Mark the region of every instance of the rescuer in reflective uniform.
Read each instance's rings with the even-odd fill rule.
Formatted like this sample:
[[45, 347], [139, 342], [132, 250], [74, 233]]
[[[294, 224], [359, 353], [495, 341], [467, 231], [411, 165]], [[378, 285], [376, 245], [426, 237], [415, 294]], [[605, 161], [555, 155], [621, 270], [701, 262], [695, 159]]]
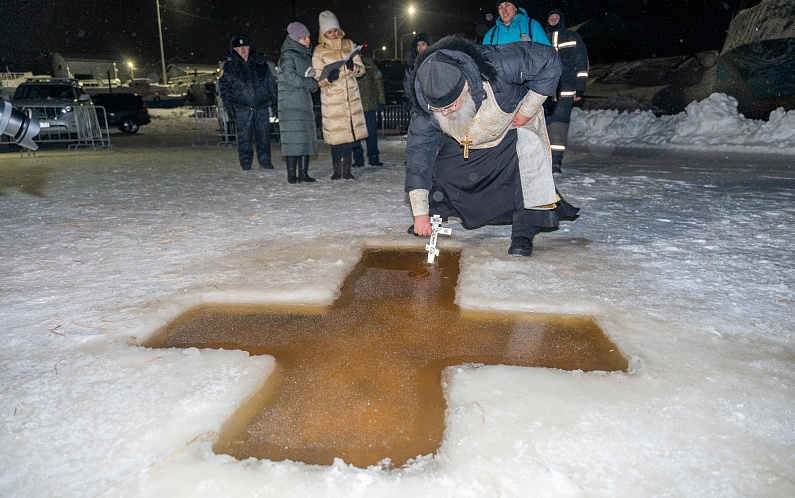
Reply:
[[568, 139], [568, 131], [573, 103], [581, 100], [585, 92], [589, 66], [588, 56], [586, 47], [579, 34], [566, 28], [564, 13], [558, 9], [552, 9], [547, 16], [545, 30], [553, 47], [559, 52], [562, 65], [562, 71], [555, 98], [548, 98], [544, 105], [552, 155], [553, 173], [560, 173], [564, 154]]

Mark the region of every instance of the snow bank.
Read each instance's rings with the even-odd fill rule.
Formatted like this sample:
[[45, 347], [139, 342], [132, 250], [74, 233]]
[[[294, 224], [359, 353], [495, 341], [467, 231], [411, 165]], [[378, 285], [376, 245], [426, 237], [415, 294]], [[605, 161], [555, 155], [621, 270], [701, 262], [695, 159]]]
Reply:
[[706, 147], [718, 147], [728, 149], [742, 149], [757, 152], [795, 153], [795, 110], [785, 112], [782, 107], [771, 113], [768, 121], [746, 119], [738, 110], [737, 100], [724, 94], [715, 93], [702, 101], [690, 103], [683, 112], [676, 115], [656, 117], [651, 111], [622, 112], [611, 110], [584, 111], [575, 108], [572, 113], [569, 137], [570, 145], [586, 145], [591, 147], [622, 146], [640, 147], [644, 146], [671, 147], [686, 149], [702, 149]]

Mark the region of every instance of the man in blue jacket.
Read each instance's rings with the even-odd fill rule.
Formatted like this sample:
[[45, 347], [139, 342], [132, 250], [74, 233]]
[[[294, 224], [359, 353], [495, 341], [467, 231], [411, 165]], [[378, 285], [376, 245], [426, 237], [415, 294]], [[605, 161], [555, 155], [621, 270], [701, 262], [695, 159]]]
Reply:
[[513, 256], [530, 256], [533, 250], [533, 238], [539, 231], [557, 229], [559, 219], [574, 218], [577, 210], [564, 202], [557, 193], [552, 176], [549, 144], [541, 108], [546, 96], [554, 95], [561, 69], [559, 55], [549, 46], [527, 42], [510, 43], [497, 46], [479, 46], [461, 37], [448, 37], [431, 46], [417, 59], [412, 76], [414, 109], [408, 132], [405, 189], [409, 196], [414, 222], [410, 232], [427, 237], [431, 232], [430, 215], [440, 215], [444, 220], [455, 216], [467, 230], [490, 224], [512, 224], [510, 252]]
[[230, 60], [224, 64], [222, 77], [220, 78], [221, 96], [226, 108], [234, 111], [238, 145], [238, 151], [240, 166], [245, 171], [250, 171], [253, 159], [253, 149], [252, 142], [256, 142], [257, 158], [262, 169], [272, 169], [270, 138], [270, 107], [278, 98], [277, 82], [263, 54], [252, 49], [249, 39], [246, 35], [235, 35], [230, 42]]
[[485, 35], [482, 43], [485, 45], [496, 45], [519, 41], [531, 41], [546, 45], [551, 45], [543, 28], [535, 19], [530, 19], [525, 9], [521, 7], [517, 1], [504, 1], [498, 0], [497, 6], [499, 17], [494, 26]]

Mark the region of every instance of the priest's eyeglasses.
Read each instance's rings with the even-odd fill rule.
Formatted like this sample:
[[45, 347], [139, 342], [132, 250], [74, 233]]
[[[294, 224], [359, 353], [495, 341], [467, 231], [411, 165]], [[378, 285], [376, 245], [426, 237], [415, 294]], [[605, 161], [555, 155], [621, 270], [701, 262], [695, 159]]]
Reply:
[[433, 107], [428, 103], [428, 110], [435, 112], [440, 112], [445, 115], [456, 110], [457, 110], [459, 99], [457, 99], [449, 105], [442, 108]]

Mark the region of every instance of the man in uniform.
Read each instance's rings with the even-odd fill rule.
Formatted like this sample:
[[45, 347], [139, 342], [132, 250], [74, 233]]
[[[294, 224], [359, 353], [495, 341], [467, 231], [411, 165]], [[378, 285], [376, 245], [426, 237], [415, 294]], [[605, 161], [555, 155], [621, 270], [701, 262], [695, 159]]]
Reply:
[[278, 93], [276, 80], [263, 54], [255, 51], [252, 47], [248, 37], [242, 34], [233, 36], [230, 42], [230, 60], [223, 65], [223, 74], [220, 79], [221, 95], [226, 108], [234, 111], [237, 135], [240, 167], [245, 171], [251, 171], [253, 159], [253, 147], [252, 142], [256, 142], [257, 159], [262, 169], [272, 169], [270, 137], [270, 108], [277, 100]]
[[547, 17], [546, 31], [553, 46], [559, 53], [562, 65], [562, 73], [555, 98], [548, 99], [544, 105], [552, 152], [553, 173], [561, 173], [562, 162], [568, 139], [568, 132], [573, 104], [582, 99], [585, 91], [589, 68], [589, 63], [587, 49], [579, 34], [566, 28], [564, 13], [558, 9], [552, 9]]

